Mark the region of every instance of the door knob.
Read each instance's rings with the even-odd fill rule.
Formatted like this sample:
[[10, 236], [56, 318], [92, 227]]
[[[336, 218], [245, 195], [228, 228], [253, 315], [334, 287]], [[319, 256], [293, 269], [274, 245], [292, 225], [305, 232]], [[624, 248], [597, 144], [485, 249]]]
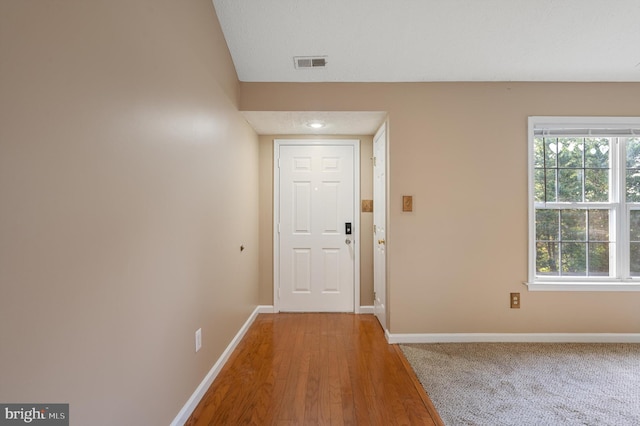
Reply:
[[349, 245], [350, 245], [352, 241], [350, 240], [352, 239], [347, 238], [345, 241], [346, 244]]
[[379, 241], [378, 239], [378, 244], [385, 244], [385, 240], [384, 239], [380, 239]]

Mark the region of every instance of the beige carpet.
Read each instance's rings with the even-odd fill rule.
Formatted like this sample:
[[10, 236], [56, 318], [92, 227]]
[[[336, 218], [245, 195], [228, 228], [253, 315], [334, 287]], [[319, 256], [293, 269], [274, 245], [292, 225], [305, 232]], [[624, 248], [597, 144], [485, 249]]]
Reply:
[[402, 350], [443, 420], [447, 426], [468, 425], [497, 426], [501, 425], [536, 426], [566, 425], [621, 426], [640, 426], [640, 344], [555, 344], [533, 343], [455, 343], [451, 344], [419, 344], [401, 345]]

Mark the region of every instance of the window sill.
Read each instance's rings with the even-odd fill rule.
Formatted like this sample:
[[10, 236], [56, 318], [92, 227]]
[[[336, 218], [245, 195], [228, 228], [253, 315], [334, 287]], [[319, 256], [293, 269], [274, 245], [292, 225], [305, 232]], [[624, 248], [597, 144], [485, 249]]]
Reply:
[[640, 283], [635, 282], [631, 283], [611, 282], [532, 282], [528, 283], [524, 283], [528, 288], [529, 291], [571, 291], [594, 292], [631, 292], [640, 291]]

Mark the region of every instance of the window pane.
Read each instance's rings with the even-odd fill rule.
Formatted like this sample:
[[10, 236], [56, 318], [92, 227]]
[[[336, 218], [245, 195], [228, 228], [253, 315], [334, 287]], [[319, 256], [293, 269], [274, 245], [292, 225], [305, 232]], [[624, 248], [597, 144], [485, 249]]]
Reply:
[[626, 174], [626, 200], [629, 202], [640, 202], [640, 138], [628, 138], [626, 141], [626, 165], [627, 169]]
[[[585, 276], [609, 276], [610, 248], [611, 247], [609, 229], [610, 210], [605, 209], [536, 209], [536, 275]], [[639, 238], [640, 236], [640, 210], [638, 210], [637, 220]], [[557, 268], [558, 260], [558, 250], [560, 250], [560, 272]]]
[[588, 210], [588, 221], [589, 241], [596, 241], [609, 242], [609, 210]]
[[558, 153], [557, 138], [544, 138], [545, 148], [545, 167], [549, 168], [557, 166], [557, 151]]
[[542, 202], [546, 201], [545, 196], [545, 169], [535, 169], [534, 180], [534, 186], [535, 202]]
[[536, 240], [541, 241], [547, 240], [559, 241], [559, 210], [536, 210]]
[[640, 276], [640, 242], [632, 242], [630, 245], [630, 276]]
[[626, 166], [629, 169], [640, 169], [640, 138], [628, 138], [626, 141], [626, 159], [627, 157]]
[[544, 168], [544, 138], [534, 138], [534, 168]]
[[585, 172], [585, 201], [594, 202], [605, 202], [609, 201], [609, 169], [587, 169]]
[[589, 276], [609, 276], [609, 243], [589, 243]]
[[586, 243], [561, 243], [561, 248], [562, 252], [561, 256], [562, 268], [562, 275], [577, 276], [586, 276]]
[[559, 275], [558, 265], [559, 263], [559, 243], [553, 242], [540, 242], [536, 244], [536, 275], [555, 276]]
[[582, 194], [583, 170], [569, 169], [558, 169], [558, 201], [563, 202], [582, 202], [583, 200]]
[[630, 241], [640, 242], [640, 210], [630, 210]]
[[629, 228], [630, 250], [630, 276], [640, 276], [640, 210], [631, 210], [629, 216], [629, 222], [630, 224]]
[[545, 202], [555, 202], [557, 198], [556, 195], [556, 169], [548, 169], [546, 172], [546, 194], [545, 192], [546, 198]]
[[568, 241], [586, 241], [586, 210], [561, 210], [561, 239], [563, 242]]
[[607, 138], [585, 138], [585, 167], [590, 168], [602, 168], [609, 169], [610, 140]]
[[626, 176], [626, 198], [627, 202], [640, 202], [640, 170], [627, 169]]
[[583, 167], [583, 138], [558, 138], [557, 146], [558, 150], [558, 167], [565, 168], [579, 168]]

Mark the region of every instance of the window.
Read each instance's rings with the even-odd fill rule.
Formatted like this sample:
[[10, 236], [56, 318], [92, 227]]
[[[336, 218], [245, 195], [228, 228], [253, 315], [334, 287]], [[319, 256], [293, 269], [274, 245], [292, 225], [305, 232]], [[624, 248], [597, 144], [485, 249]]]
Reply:
[[534, 290], [640, 290], [640, 118], [623, 118], [529, 117], [529, 289]]

